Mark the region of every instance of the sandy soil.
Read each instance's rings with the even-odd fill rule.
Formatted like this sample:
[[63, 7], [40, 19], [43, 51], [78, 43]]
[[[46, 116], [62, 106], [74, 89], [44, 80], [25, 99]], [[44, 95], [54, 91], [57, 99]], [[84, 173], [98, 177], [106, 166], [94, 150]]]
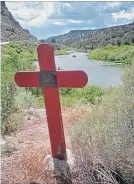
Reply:
[[[24, 119], [26, 120], [22, 120], [22, 122], [24, 122], [20, 128], [14, 133], [10, 136], [5, 136], [5, 137], [2, 142], [3, 142], [3, 148], [6, 144], [6, 150], [9, 154], [3, 154], [1, 159], [2, 167], [1, 178], [2, 176], [2, 184], [30, 184], [30, 182], [37, 182], [37, 180], [39, 184], [54, 183], [50, 176], [48, 177], [44, 171], [44, 162], [43, 162], [46, 155], [51, 154], [50, 144], [47, 124], [45, 110], [43, 109], [40, 109], [36, 110], [36, 115], [32, 115], [27, 119], [31, 119], [27, 121], [25, 116]], [[90, 110], [82, 107], [80, 108], [74, 108], [76, 109], [68, 108], [62, 109], [62, 113], [64, 128], [66, 143], [67, 148], [71, 148], [68, 132], [67, 130], [68, 124], [72, 122], [85, 116], [89, 111]], [[45, 178], [51, 178], [50, 179], [50, 180]]]

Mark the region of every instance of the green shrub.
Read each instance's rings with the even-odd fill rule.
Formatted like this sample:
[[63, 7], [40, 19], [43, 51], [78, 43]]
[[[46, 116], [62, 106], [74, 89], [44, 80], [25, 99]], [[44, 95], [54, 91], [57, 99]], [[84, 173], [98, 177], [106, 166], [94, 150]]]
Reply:
[[122, 46], [122, 45], [120, 46], [106, 46], [103, 48], [99, 48], [95, 49], [90, 52], [89, 53], [88, 58], [91, 59], [107, 61], [111, 62], [124, 63], [129, 64], [133, 62], [134, 60], [134, 46], [130, 45], [125, 46], [127, 45]]
[[13, 113], [13, 112], [9, 115], [11, 116], [7, 116], [9, 117], [7, 118], [3, 121], [2, 119], [1, 130], [2, 135], [8, 135], [13, 132], [17, 130], [20, 125], [22, 124], [23, 120], [23, 118], [24, 114], [16, 110], [17, 111]]
[[64, 49], [60, 49], [62, 50], [55, 50], [55, 55], [67, 55], [69, 53]]
[[27, 91], [23, 88], [19, 88], [17, 92], [15, 97], [15, 101], [14, 103], [16, 108], [20, 111], [23, 109], [29, 109], [30, 107], [34, 107], [36, 105], [35, 102], [35, 98], [30, 91]]
[[64, 88], [60, 89], [60, 94], [62, 98], [65, 102], [65, 98], [67, 98], [68, 103], [70, 104], [70, 99], [74, 104], [75, 100], [76, 102], [79, 101], [83, 102], [85, 104], [90, 103], [95, 104], [95, 103], [100, 101], [102, 96], [103, 95], [105, 94], [104, 90], [102, 88], [92, 85], [90, 85], [84, 88], [73, 89], [68, 88]]
[[42, 95], [41, 96], [35, 97], [34, 100], [37, 108], [44, 108], [44, 99]]
[[[66, 106], [72, 106], [77, 103], [80, 102], [84, 104], [91, 103], [91, 104], [95, 104], [99, 102], [101, 102], [100, 101], [102, 97], [105, 93], [106, 92], [102, 89], [93, 85], [90, 85], [84, 88], [79, 89], [65, 88], [60, 88], [59, 93], [61, 105]], [[42, 89], [38, 91], [39, 90], [33, 89], [31, 88], [30, 90], [35, 97], [35, 99], [37, 106], [42, 107], [44, 107], [44, 100], [42, 94]]]
[[60, 91], [60, 95], [64, 96], [67, 95], [72, 94], [72, 88], [61, 88]]
[[22, 88], [18, 88], [18, 90], [15, 85], [8, 84], [6, 87], [6, 85], [2, 85], [2, 92], [1, 97], [2, 95], [1, 102], [2, 107], [1, 118], [1, 126], [2, 134], [8, 134], [13, 131], [16, 130], [20, 122], [20, 120], [23, 119], [19, 117], [21, 117], [23, 113], [22, 112], [23, 109], [28, 109], [31, 107], [35, 107], [36, 103], [35, 97], [32, 95], [30, 91], [26, 91], [26, 90]]
[[7, 120], [11, 115], [13, 113], [17, 110], [16, 109], [14, 102], [15, 101], [16, 89], [14, 86], [14, 84], [10, 83], [6, 84], [2, 84], [1, 95], [1, 108], [2, 106], [1, 110], [2, 126], [2, 127], [4, 126], [4, 122], [7, 121]]
[[12, 43], [2, 46], [2, 50], [1, 71], [1, 120], [1, 129], [3, 134], [8, 133], [9, 133], [15, 129], [16, 129], [18, 123], [16, 113], [17, 115], [18, 110], [23, 108], [27, 108], [33, 105], [33, 97], [30, 92], [25, 91], [25, 89], [20, 89], [18, 90], [16, 85], [14, 81], [14, 76], [16, 71], [27, 70], [34, 70], [35, 68], [32, 60], [31, 55], [28, 50], [28, 47], [27, 49], [22, 45], [15, 43]]
[[33, 96], [34, 95], [35, 97], [39, 97], [43, 95], [42, 92], [43, 94], [42, 88], [26, 88], [26, 90], [31, 92]]

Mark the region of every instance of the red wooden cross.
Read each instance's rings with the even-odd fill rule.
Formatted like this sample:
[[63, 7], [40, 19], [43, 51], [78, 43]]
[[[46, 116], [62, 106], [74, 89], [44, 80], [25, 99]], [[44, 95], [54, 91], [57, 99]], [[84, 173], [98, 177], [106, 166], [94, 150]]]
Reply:
[[85, 86], [87, 84], [88, 78], [85, 72], [76, 70], [74, 71], [56, 71], [54, 55], [53, 51], [53, 47], [49, 44], [40, 44], [37, 49], [40, 69], [40, 71], [17, 72], [14, 78], [17, 85], [21, 87], [39, 87], [43, 88], [44, 100], [45, 104], [49, 131], [51, 146], [52, 154], [53, 158], [57, 158], [65, 160], [67, 159], [66, 152], [66, 148], [64, 136], [63, 126], [62, 122], [61, 109], [60, 104], [58, 87], [73, 88], [81, 88]]

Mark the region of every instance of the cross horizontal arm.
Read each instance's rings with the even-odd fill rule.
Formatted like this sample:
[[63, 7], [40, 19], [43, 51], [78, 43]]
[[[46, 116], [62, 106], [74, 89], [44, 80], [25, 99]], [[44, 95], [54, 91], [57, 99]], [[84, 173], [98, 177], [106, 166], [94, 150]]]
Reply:
[[16, 83], [19, 87], [37, 87], [41, 86], [39, 84], [39, 72], [31, 72], [27, 71], [29, 72], [16, 72], [15, 77], [14, 75], [14, 79]]
[[[57, 77], [57, 79], [58, 87], [71, 88], [81, 88], [85, 86], [87, 84], [88, 78], [85, 72], [81, 71], [73, 70], [75, 71], [56, 71]], [[17, 85], [20, 87], [43, 87], [41, 86], [40, 86], [39, 77], [39, 73], [41, 72], [31, 72], [27, 71], [29, 72], [18, 72], [16, 73], [14, 78]]]
[[88, 79], [87, 74], [83, 71], [81, 71], [77, 70], [79, 71], [73, 70], [75, 71], [57, 71], [57, 77], [58, 85], [59, 87], [72, 88], [80, 88], [84, 87], [87, 83]]

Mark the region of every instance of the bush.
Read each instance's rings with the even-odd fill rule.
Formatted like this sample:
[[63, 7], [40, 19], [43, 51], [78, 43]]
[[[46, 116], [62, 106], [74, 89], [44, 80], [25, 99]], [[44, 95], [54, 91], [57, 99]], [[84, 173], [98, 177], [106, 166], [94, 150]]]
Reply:
[[[102, 99], [101, 103], [93, 108], [92, 113], [88, 116], [82, 121], [77, 122], [73, 127], [71, 125], [70, 134], [71, 134], [72, 146], [75, 155], [77, 166], [81, 167], [81, 171], [78, 173], [85, 171], [90, 175], [93, 170], [93, 166], [97, 164], [95, 163], [103, 165], [105, 169], [106, 168], [111, 171], [115, 171], [121, 173], [122, 173], [122, 177], [126, 178], [127, 183], [132, 184], [134, 180], [134, 175], [133, 171], [134, 161], [133, 153], [134, 143], [134, 136], [133, 138], [134, 132], [134, 64], [127, 69], [124, 75], [123, 80], [124, 84], [121, 88], [115, 89], [105, 95]], [[105, 183], [113, 183], [108, 181]], [[102, 179], [100, 182], [104, 182]], [[92, 179], [93, 184], [94, 180]]]
[[102, 99], [101, 98], [105, 93], [103, 89], [99, 87], [92, 85], [90, 85], [84, 88], [80, 88], [76, 89], [77, 88], [72, 89], [68, 88], [64, 88], [60, 89], [60, 94], [62, 98], [62, 101], [67, 102], [67, 100], [69, 104], [71, 104], [70, 102], [71, 100], [73, 104], [74, 103], [78, 101], [80, 101], [84, 103], [85, 104], [89, 103], [94, 104], [97, 102], [98, 102]]
[[2, 54], [1, 73], [2, 74], [1, 81], [1, 104], [2, 108], [1, 113], [2, 120], [1, 123], [2, 133], [5, 134], [9, 133], [14, 130], [15, 130], [18, 124], [18, 119], [16, 115], [17, 115], [18, 111], [19, 110], [23, 108], [27, 108], [31, 105], [33, 105], [33, 98], [31, 94], [31, 92], [26, 92], [25, 89], [18, 89], [14, 81], [14, 75], [16, 71], [23, 70], [33, 70], [35, 69], [31, 58], [31, 54], [28, 51], [28, 47], [26, 51], [24, 45], [20, 45], [16, 43], [11, 43], [6, 45], [2, 46]]
[[125, 45], [123, 46], [105, 46], [104, 48], [100, 48], [92, 50], [89, 54], [88, 57], [90, 59], [100, 60], [112, 62], [123, 63], [129, 64], [133, 62], [134, 60], [134, 46], [130, 45], [131, 46]]
[[2, 93], [2, 101], [1, 99], [2, 105], [2, 111], [1, 115], [2, 119], [1, 124], [1, 129], [3, 134], [8, 134], [15, 130], [16, 130], [19, 125], [20, 121], [23, 118], [21, 117], [23, 113], [22, 112], [23, 109], [29, 109], [30, 107], [34, 107], [36, 102], [35, 98], [31, 93], [30, 91], [26, 91], [25, 89], [21, 88], [16, 88], [16, 86], [14, 85], [8, 84], [6, 87], [6, 85], [4, 86], [3, 84]]
[[92, 85], [90, 85], [84, 88], [74, 89], [73, 90], [73, 95], [76, 96], [77, 96], [77, 100], [81, 100], [82, 102], [86, 104], [88, 103], [95, 104], [95, 103], [100, 101], [102, 96], [103, 96], [105, 92], [104, 91], [102, 88]]
[[15, 107], [20, 111], [23, 109], [29, 109], [30, 107], [34, 107], [35, 105], [35, 98], [30, 91], [27, 91], [23, 88], [19, 88], [15, 97]]
[[55, 55], [68, 55], [68, 54], [67, 50], [63, 49], [59, 50], [55, 50]]
[[11, 115], [12, 114], [16, 112], [16, 108], [14, 103], [15, 99], [16, 89], [14, 86], [14, 84], [10, 83], [6, 84], [2, 84], [1, 97], [1, 107], [2, 105], [1, 114], [1, 126], [2, 132], [8, 132], [7, 122]]
[[17, 129], [23, 121], [22, 120], [24, 115], [22, 114], [24, 113], [21, 113], [16, 110], [16, 112], [10, 114], [10, 116], [3, 121], [2, 119], [2, 124], [1, 129], [2, 135], [8, 135], [13, 132], [17, 130]]

